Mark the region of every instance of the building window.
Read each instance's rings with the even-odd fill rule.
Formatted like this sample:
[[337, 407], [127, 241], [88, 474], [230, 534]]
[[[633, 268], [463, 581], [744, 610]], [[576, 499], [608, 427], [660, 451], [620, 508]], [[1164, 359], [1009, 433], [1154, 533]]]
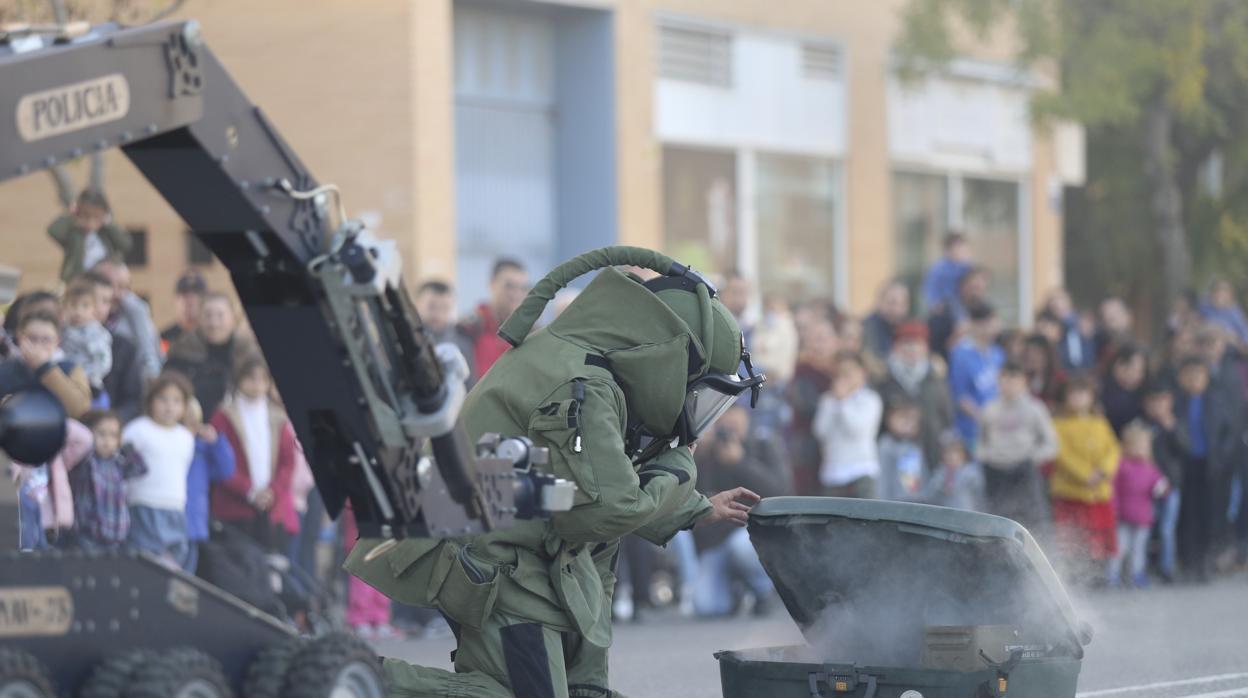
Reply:
[[920, 311], [927, 312], [921, 292], [922, 281], [927, 267], [942, 254], [942, 239], [949, 230], [948, 177], [941, 175], [896, 172], [893, 176], [892, 185], [893, 218], [895, 229], [895, 260], [898, 278], [905, 282]]
[[738, 234], [736, 221], [737, 211], [736, 155], [731, 152], [667, 146], [663, 151], [663, 200], [666, 249], [676, 258], [695, 267], [722, 273], [737, 267]]
[[1022, 231], [1020, 189], [1017, 181], [982, 178], [953, 174], [935, 174], [898, 171], [893, 174], [892, 200], [896, 251], [896, 273], [911, 289], [922, 311], [921, 283], [927, 269], [942, 253], [943, 237], [951, 230], [959, 230], [968, 237], [975, 263], [987, 269], [991, 275], [990, 297], [1006, 324], [1016, 324], [1020, 318], [1020, 243]]
[[801, 68], [803, 77], [813, 80], [835, 81], [840, 79], [842, 70], [840, 50], [837, 46], [825, 43], [804, 42], [801, 47]]
[[970, 242], [974, 259], [991, 273], [990, 297], [1006, 323], [1012, 325], [1019, 321], [1020, 289], [1020, 220], [1019, 187], [1017, 182], [966, 177], [963, 182], [962, 227]]
[[660, 25], [659, 30], [659, 77], [724, 88], [731, 87], [733, 82], [732, 37], [728, 32], [713, 29], [666, 25]]
[[131, 249], [125, 254], [124, 259], [125, 264], [132, 268], [142, 268], [147, 266], [148, 262], [148, 231], [146, 227], [128, 226], [127, 229], [132, 241]]
[[827, 159], [797, 156], [758, 154], [757, 160], [755, 200], [759, 289], [766, 294], [773, 293], [796, 299], [834, 297], [835, 256], [837, 223], [841, 205], [838, 168], [835, 162]]
[[186, 234], [187, 264], [191, 266], [195, 266], [210, 265], [214, 260], [214, 256], [211, 251], [192, 231], [188, 230]]

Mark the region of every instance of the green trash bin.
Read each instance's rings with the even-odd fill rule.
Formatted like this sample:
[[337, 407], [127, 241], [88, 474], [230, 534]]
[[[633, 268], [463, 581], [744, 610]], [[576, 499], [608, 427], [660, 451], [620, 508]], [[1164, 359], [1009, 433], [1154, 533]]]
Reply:
[[978, 513], [907, 503], [815, 497], [780, 497], [763, 500], [750, 515], [749, 535], [785, 606], [807, 640], [805, 646], [717, 652], [724, 698], [1073, 698], [1090, 629], [1077, 618], [1059, 578], [1025, 527], [1007, 519]]

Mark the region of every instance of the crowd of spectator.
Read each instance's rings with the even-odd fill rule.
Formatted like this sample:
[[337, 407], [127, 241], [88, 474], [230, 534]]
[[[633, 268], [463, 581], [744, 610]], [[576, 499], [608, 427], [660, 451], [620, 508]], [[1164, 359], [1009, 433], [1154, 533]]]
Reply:
[[[1082, 310], [1061, 289], [1052, 292], [1026, 329], [1004, 329], [988, 294], [989, 278], [966, 239], [953, 233], [923, 281], [917, 304], [903, 281], [887, 282], [870, 313], [860, 320], [823, 301], [767, 297], [755, 305], [749, 280], [732, 272], [721, 280], [720, 298], [738, 320], [768, 384], [756, 408], [733, 407], [700, 443], [698, 488], [707, 494], [742, 485], [764, 496], [791, 494], [890, 499], [983, 511], [1019, 520], [1054, 555], [1069, 578], [1090, 584], [1148, 586], [1151, 568], [1165, 581], [1203, 581], [1243, 563], [1248, 547], [1248, 324], [1229, 283], [1176, 299], [1163, 343], [1152, 348], [1138, 338], [1128, 306], [1116, 297]], [[140, 549], [191, 572], [204, 571], [203, 550], [223, 526], [267, 553], [304, 561], [325, 530], [324, 510], [262, 355], [234, 302], [192, 270], [177, 280], [175, 322], [158, 332], [147, 303], [132, 291], [122, 256], [130, 244], [126, 232], [111, 224], [107, 198], [88, 188], [48, 228], [64, 252], [60, 290], [27, 291], [6, 308], [0, 344], [0, 395], [41, 385], [59, 398], [71, 418], [66, 445], [49, 463], [12, 465], [18, 485], [21, 548]], [[724, 524], [679, 533], [661, 559], [653, 547], [632, 539], [625, 543], [614, 611], [624, 619], [669, 596], [686, 614], [711, 617], [770, 608], [775, 593], [744, 532]], [[469, 317], [457, 321], [455, 290], [435, 279], [417, 286], [414, 304], [434, 339], [458, 345], [476, 382], [507, 348], [496, 329], [524, 298], [530, 282], [523, 264], [504, 258], [493, 269], [487, 297]], [[348, 620], [363, 634], [398, 636], [395, 624], [436, 625], [427, 613], [398, 608], [361, 582], [349, 584]], [[662, 571], [669, 580], [666, 594], [654, 580]], [[573, 291], [556, 300], [560, 310], [575, 296]]]

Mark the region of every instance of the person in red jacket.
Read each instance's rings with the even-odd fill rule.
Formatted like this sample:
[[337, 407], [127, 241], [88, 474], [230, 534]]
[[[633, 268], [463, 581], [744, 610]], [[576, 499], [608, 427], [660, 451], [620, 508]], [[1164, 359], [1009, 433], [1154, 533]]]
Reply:
[[213, 484], [211, 495], [211, 513], [214, 518], [248, 532], [261, 546], [274, 553], [286, 553], [290, 538], [298, 532], [299, 525], [292, 494], [292, 480], [298, 456], [298, 447], [292, 425], [285, 412], [270, 396], [272, 380], [263, 358], [258, 355], [249, 355], [238, 362], [234, 377], [235, 390], [213, 417], [211, 424], [235, 451], [236, 466], [233, 477]]
[[476, 314], [459, 325], [459, 331], [472, 345], [474, 355], [465, 357], [472, 367], [474, 380], [479, 380], [510, 346], [498, 333], [499, 327], [516, 309], [527, 295], [530, 286], [528, 274], [521, 262], [508, 258], [500, 258], [495, 263], [491, 275], [489, 300], [479, 305]]

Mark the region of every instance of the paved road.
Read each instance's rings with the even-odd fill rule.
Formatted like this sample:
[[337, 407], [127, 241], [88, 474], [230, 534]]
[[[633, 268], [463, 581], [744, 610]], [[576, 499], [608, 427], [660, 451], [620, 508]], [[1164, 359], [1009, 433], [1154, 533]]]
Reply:
[[[1210, 588], [1176, 587], [1134, 592], [1094, 593], [1075, 599], [1081, 614], [1095, 628], [1096, 638], [1087, 651], [1080, 683], [1080, 698], [1248, 698], [1248, 578], [1222, 580]], [[694, 622], [667, 615], [648, 617], [646, 623], [617, 626], [611, 666], [614, 687], [635, 698], [719, 698], [718, 666], [711, 653], [717, 650], [780, 645], [800, 642], [800, 633], [780, 610], [769, 619]], [[380, 652], [423, 664], [449, 668], [448, 654], [454, 643], [448, 639], [382, 643]]]

